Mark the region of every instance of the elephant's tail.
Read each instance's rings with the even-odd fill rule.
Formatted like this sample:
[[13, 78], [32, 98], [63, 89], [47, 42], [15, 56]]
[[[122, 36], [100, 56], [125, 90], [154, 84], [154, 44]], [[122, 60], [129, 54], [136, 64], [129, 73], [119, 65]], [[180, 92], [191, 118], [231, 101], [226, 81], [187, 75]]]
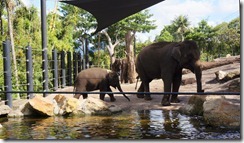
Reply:
[[139, 80], [139, 76], [137, 76], [136, 79], [137, 79], [136, 83], [135, 90], [137, 89], [137, 85]]

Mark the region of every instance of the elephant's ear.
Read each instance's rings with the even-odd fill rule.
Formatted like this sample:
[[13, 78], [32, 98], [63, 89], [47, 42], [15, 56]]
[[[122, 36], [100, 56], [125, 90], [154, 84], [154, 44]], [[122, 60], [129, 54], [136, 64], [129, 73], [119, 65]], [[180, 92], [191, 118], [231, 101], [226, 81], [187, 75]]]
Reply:
[[179, 62], [180, 62], [181, 56], [180, 46], [178, 44], [177, 46], [173, 47], [171, 55], [173, 58]]

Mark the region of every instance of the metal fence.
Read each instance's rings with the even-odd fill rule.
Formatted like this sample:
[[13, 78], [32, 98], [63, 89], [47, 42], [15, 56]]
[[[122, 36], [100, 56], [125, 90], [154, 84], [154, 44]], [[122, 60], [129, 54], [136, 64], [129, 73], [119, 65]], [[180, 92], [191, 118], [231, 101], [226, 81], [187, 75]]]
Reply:
[[[4, 81], [1, 86], [0, 93], [2, 100], [6, 102], [6, 104], [12, 107], [13, 94], [19, 94], [27, 96], [27, 99], [32, 99], [34, 91], [41, 93], [45, 94], [45, 90], [43, 93], [43, 83], [47, 80], [43, 78], [42, 74], [44, 70], [48, 70], [49, 75], [48, 76], [48, 88], [47, 92], [53, 92], [60, 88], [64, 88], [65, 86], [69, 86], [73, 85], [73, 82], [78, 73], [82, 70], [82, 57], [81, 53], [72, 53], [68, 51], [63, 51], [59, 52], [55, 49], [52, 50], [52, 54], [48, 59], [48, 69], [44, 69], [43, 67], [37, 67], [34, 65], [42, 65], [40, 59], [36, 59], [36, 55], [33, 55], [33, 50], [31, 46], [28, 46], [24, 48], [19, 48], [26, 55], [16, 59], [18, 64], [24, 65], [25, 67], [18, 68], [18, 77], [22, 77], [17, 85], [15, 82], [13, 76], [12, 62], [11, 55], [11, 47], [10, 42], [11, 41], [7, 40], [3, 42], [2, 59], [3, 68], [0, 72], [1, 77], [1, 81]], [[18, 89], [18, 92], [12, 92], [15, 90]], [[41, 51], [35, 51], [40, 53]], [[24, 90], [26, 92], [20, 92]]]

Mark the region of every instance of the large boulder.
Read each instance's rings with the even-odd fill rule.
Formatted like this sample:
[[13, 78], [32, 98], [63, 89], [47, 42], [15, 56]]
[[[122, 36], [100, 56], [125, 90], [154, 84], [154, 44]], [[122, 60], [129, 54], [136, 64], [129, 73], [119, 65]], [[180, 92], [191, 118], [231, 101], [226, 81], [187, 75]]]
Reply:
[[215, 71], [216, 79], [219, 81], [225, 78], [227, 74], [227, 72], [221, 71], [217, 71], [216, 73]]
[[88, 97], [89, 98], [85, 99], [82, 101], [80, 111], [84, 113], [84, 114], [93, 115], [109, 115], [123, 111], [121, 109], [121, 108], [115, 105], [110, 105], [105, 102], [101, 100], [96, 98]]
[[53, 98], [54, 110], [54, 114], [57, 115], [99, 115], [110, 115], [114, 113], [117, 113], [123, 111], [118, 106], [114, 105], [110, 105], [107, 103], [97, 98], [89, 97], [87, 99], [79, 100], [75, 98], [71, 97], [67, 97], [63, 95], [57, 95]]
[[203, 104], [205, 101], [205, 97], [207, 96], [203, 95], [194, 95], [190, 97], [188, 101], [188, 103], [181, 107], [180, 107], [179, 111], [184, 114], [190, 115], [191, 116], [198, 115], [202, 116], [203, 114]]
[[12, 110], [9, 106], [5, 105], [1, 105], [0, 108], [0, 116], [4, 116], [8, 115], [11, 111]]
[[80, 107], [80, 101], [78, 99], [74, 98], [69, 98], [63, 95], [56, 95], [53, 100], [54, 106], [54, 114], [57, 115], [64, 115], [72, 113], [76, 114], [78, 111]]
[[48, 116], [52, 116], [54, 115], [53, 110], [54, 112], [54, 107], [52, 102], [49, 100], [41, 96], [35, 96], [33, 99], [29, 100], [29, 102], [30, 106], [34, 109], [35, 113], [39, 114], [40, 115]]
[[235, 70], [237, 71], [232, 71], [228, 72], [220, 71], [215, 72], [216, 78], [218, 81], [222, 81], [225, 82], [233, 79], [236, 78], [240, 77], [240, 70]]
[[203, 115], [205, 120], [209, 125], [216, 126], [222, 126], [232, 128], [240, 128], [240, 105], [229, 101], [224, 97], [226, 96], [217, 96], [211, 95], [206, 98], [206, 100], [203, 105]]
[[34, 111], [29, 102], [29, 100], [25, 99], [20, 99], [18, 100], [14, 100], [13, 103], [13, 107], [11, 111], [8, 115], [8, 117], [15, 118], [20, 117], [33, 115], [34, 113]]

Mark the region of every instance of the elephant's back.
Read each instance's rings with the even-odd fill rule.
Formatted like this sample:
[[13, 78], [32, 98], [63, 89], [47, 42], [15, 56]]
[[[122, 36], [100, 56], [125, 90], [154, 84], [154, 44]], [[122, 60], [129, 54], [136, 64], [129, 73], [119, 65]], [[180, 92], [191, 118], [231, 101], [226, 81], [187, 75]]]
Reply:
[[87, 80], [90, 79], [88, 80], [96, 79], [96, 80], [100, 79], [105, 78], [106, 75], [108, 71], [106, 69], [98, 68], [91, 68], [83, 70], [78, 74], [77, 79], [81, 80], [83, 79]]

